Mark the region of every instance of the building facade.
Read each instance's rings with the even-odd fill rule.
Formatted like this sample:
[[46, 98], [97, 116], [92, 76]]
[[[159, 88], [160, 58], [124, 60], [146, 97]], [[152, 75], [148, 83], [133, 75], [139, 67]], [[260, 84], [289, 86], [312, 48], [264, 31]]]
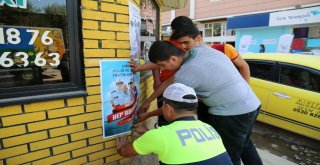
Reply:
[[[0, 115], [0, 165], [13, 164], [124, 164], [130, 161], [117, 154], [115, 137], [103, 139], [102, 132], [102, 125], [100, 85], [100, 74], [99, 61], [103, 59], [130, 59], [129, 11], [128, 0], [83, 0], [79, 1], [63, 0], [46, 1], [26, 0], [0, 0]], [[141, 25], [140, 33], [142, 52], [146, 52], [143, 46], [145, 42], [151, 42], [159, 39], [160, 19], [160, 8], [166, 2], [159, 0], [132, 0], [131, 2], [140, 7]], [[153, 79], [150, 72], [141, 73], [140, 90], [142, 103], [153, 91]], [[152, 102], [150, 109], [156, 109], [156, 102]]]
[[[318, 43], [320, 36], [320, 19], [319, 8], [320, 2], [316, 0], [299, 1], [297, 0], [290, 1], [286, 0], [275, 1], [269, 0], [263, 2], [251, 0], [238, 1], [230, 0], [191, 0], [187, 3], [186, 8], [162, 13], [162, 19], [163, 33], [169, 35], [170, 30], [169, 26], [172, 19], [175, 17], [183, 15], [188, 16], [192, 19], [202, 33], [203, 39], [207, 44], [216, 43], [229, 43], [234, 45], [238, 50], [241, 37], [248, 35], [252, 36], [248, 52], [258, 52], [260, 43], [266, 45], [266, 52], [276, 52], [279, 44], [280, 36], [286, 34], [292, 34], [294, 38], [292, 43], [291, 52], [310, 52], [314, 50], [320, 49]], [[286, 18], [281, 20], [280, 15], [284, 15]]]

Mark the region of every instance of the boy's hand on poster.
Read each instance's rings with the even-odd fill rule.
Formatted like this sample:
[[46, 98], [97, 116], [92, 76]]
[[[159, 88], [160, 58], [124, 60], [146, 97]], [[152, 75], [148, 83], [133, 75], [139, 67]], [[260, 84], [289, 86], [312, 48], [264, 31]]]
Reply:
[[140, 134], [142, 134], [148, 131], [148, 130], [149, 129], [144, 126], [140, 124], [139, 125], [135, 125], [133, 128], [133, 131], [135, 131], [139, 133]]
[[130, 59], [129, 63], [129, 67], [130, 66], [133, 73], [134, 73], [139, 71], [139, 66], [135, 61], [134, 59]]
[[139, 115], [141, 113], [145, 113], [149, 108], [150, 107], [150, 103], [148, 102], [144, 102], [140, 107], [139, 111]]
[[116, 141], [117, 145], [117, 149], [119, 149], [123, 146], [128, 143], [128, 136], [126, 135], [119, 135], [121, 136], [117, 136]]
[[138, 123], [142, 122], [146, 120], [151, 116], [147, 115], [149, 114], [145, 112], [142, 113], [142, 112], [138, 114], [138, 120], [137, 118], [136, 123]]

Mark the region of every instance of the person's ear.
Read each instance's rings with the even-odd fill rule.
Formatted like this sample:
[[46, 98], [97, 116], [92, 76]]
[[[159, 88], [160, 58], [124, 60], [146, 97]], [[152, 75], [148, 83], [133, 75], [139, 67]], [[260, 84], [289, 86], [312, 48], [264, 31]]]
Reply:
[[172, 106], [166, 103], [164, 105], [164, 111], [167, 111], [163, 113], [166, 113], [166, 115], [170, 120], [174, 114], [173, 115], [174, 111], [174, 110]]
[[168, 112], [170, 116], [171, 119], [173, 117], [175, 113], [174, 108], [170, 105], [168, 103], [169, 108], [168, 106]]
[[202, 42], [202, 38], [200, 34], [196, 36], [195, 40], [197, 44], [201, 44]]
[[170, 108], [170, 105], [164, 102], [163, 106], [163, 110], [164, 109], [166, 110]]
[[172, 62], [176, 63], [178, 60], [178, 56], [171, 56], [170, 59]]

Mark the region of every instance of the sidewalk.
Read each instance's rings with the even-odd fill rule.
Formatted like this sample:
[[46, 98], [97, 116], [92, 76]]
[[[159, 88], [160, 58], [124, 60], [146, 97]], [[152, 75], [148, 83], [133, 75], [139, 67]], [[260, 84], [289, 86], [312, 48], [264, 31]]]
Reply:
[[285, 159], [275, 155], [266, 150], [264, 150], [257, 148], [257, 150], [262, 160], [264, 165], [297, 165], [297, 164]]
[[[275, 155], [266, 150], [264, 150], [257, 148], [257, 150], [262, 160], [264, 165], [299, 165], [290, 161]], [[148, 154], [150, 155], [138, 156], [137, 156], [131, 159], [131, 162], [128, 164], [126, 165], [159, 165], [159, 163], [156, 155], [152, 154]]]

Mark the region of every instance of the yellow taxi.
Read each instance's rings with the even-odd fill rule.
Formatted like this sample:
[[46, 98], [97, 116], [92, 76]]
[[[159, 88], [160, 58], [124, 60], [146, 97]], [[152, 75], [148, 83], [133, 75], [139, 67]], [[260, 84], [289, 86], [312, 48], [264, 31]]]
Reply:
[[250, 67], [251, 74], [250, 85], [262, 103], [258, 120], [284, 129], [316, 139], [320, 141], [320, 56], [312, 55], [280, 54], [280, 53], [262, 53], [258, 54], [246, 54], [241, 56], [246, 60]]

